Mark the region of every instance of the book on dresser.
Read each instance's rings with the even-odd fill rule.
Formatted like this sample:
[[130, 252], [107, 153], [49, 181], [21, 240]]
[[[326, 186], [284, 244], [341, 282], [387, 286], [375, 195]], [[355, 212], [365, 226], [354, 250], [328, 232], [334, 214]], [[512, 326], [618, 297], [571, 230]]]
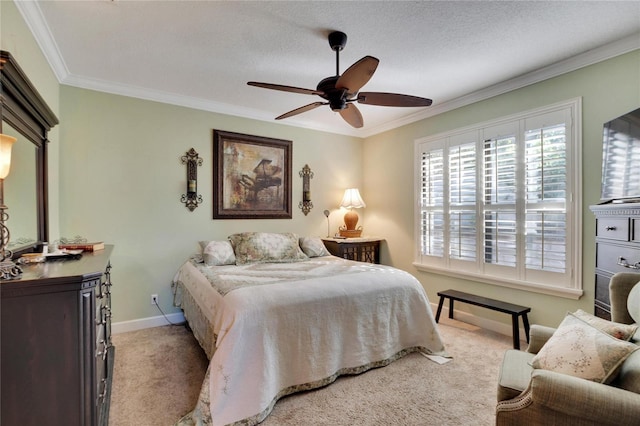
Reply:
[[96, 251], [104, 249], [105, 245], [104, 242], [87, 242], [85, 243], [76, 243], [60, 244], [58, 245], [59, 249], [72, 250], [81, 250], [85, 251], [90, 252]]

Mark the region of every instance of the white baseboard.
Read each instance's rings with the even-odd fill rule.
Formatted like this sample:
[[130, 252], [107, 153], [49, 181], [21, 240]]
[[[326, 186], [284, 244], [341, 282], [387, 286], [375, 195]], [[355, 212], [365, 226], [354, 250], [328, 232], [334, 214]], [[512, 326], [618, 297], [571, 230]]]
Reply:
[[[482, 328], [488, 330], [511, 337], [512, 335], [512, 325], [481, 317], [472, 314], [454, 309], [454, 319], [463, 322], [477, 326]], [[441, 318], [448, 317], [449, 313], [448, 303], [442, 306]], [[526, 341], [526, 334], [523, 326], [519, 327], [520, 332], [519, 336], [521, 341]], [[438, 305], [437, 303], [430, 303], [435, 317]], [[520, 324], [522, 323], [519, 318]]]
[[168, 320], [175, 324], [184, 322], [184, 315], [180, 312], [178, 313], [168, 314], [166, 315], [167, 319], [163, 316], [158, 316], [119, 322], [112, 323], [112, 333], [115, 334], [155, 327], [168, 325], [169, 324]]

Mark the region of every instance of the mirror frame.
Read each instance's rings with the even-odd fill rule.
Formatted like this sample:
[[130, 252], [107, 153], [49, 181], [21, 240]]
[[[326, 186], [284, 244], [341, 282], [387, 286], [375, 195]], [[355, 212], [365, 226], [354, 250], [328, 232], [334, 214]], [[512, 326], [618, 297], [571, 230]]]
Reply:
[[37, 242], [14, 251], [14, 256], [18, 256], [23, 253], [36, 250], [44, 242], [48, 241], [48, 171], [47, 158], [48, 131], [60, 122], [10, 53], [0, 49], [0, 95], [1, 101], [0, 110], [1, 114], [0, 131], [2, 133], [2, 123], [5, 122], [16, 130], [36, 146], [36, 158], [37, 226]]

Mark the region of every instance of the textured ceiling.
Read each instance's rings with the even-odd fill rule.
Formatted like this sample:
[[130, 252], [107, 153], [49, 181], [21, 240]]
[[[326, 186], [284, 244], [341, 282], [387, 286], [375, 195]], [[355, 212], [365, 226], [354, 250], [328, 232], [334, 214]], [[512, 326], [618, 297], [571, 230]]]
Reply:
[[20, 1], [16, 3], [62, 83], [268, 121], [293, 109], [321, 99], [315, 96], [281, 92], [246, 86], [250, 80], [314, 89], [321, 79], [335, 74], [335, 54], [328, 45], [327, 34], [336, 29], [348, 34], [347, 46], [340, 56], [340, 72], [367, 54], [381, 60], [376, 72], [362, 90], [393, 92], [432, 98], [433, 106], [421, 108], [399, 108], [359, 105], [365, 124], [360, 131], [352, 128], [327, 106], [281, 121], [285, 124], [360, 136], [367, 136], [477, 100], [640, 47], [640, 1], [555, 1], [439, 1], [318, 2], [228, 1]]

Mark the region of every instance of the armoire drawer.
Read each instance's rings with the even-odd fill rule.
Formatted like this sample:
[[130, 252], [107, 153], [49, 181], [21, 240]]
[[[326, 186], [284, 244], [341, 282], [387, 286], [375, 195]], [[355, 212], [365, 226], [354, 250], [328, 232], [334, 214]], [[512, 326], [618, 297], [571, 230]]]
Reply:
[[597, 219], [596, 236], [602, 238], [621, 241], [629, 241], [630, 232], [629, 219], [627, 218], [610, 218], [601, 218]]
[[610, 309], [608, 306], [604, 306], [600, 303], [597, 301], [595, 301], [594, 308], [594, 314], [599, 317], [610, 321], [611, 319], [611, 314]]
[[598, 269], [608, 272], [612, 274], [619, 272], [640, 272], [640, 251], [638, 248], [598, 242], [597, 244], [596, 255], [596, 264]]
[[599, 301], [605, 305], [609, 306], [610, 302], [609, 287], [610, 277], [601, 275], [596, 273], [595, 282], [595, 300]]

